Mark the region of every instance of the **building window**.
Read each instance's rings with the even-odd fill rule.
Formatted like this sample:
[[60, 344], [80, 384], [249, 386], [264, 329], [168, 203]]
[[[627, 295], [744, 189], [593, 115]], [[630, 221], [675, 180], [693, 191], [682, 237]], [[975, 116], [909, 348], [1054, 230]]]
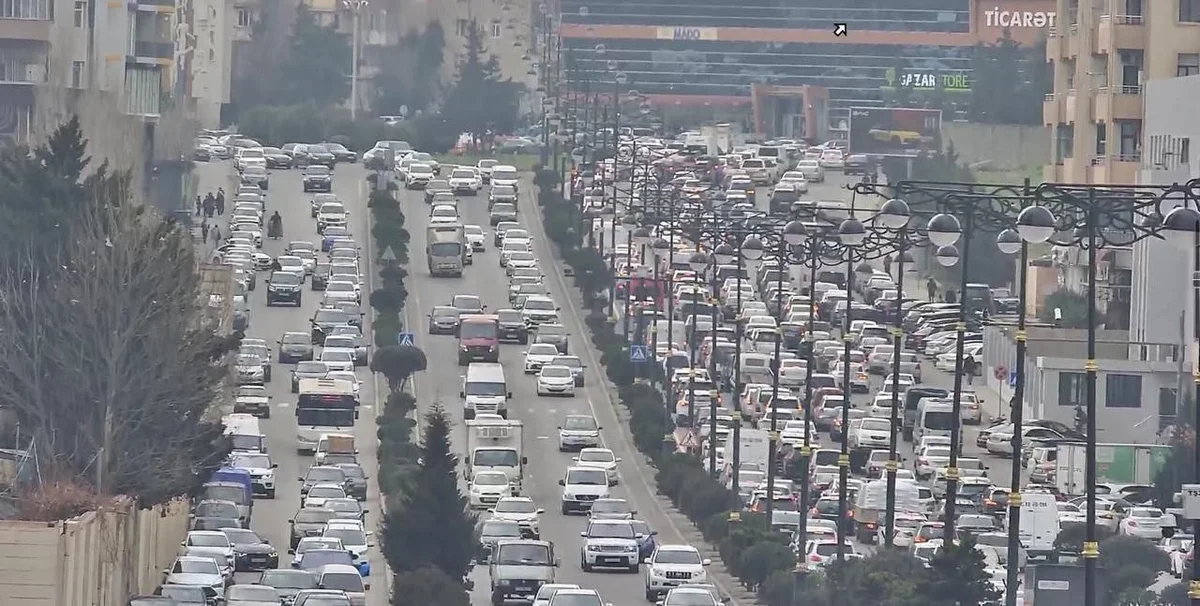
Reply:
[[73, 88], [80, 89], [85, 87], [85, 62], [81, 61], [73, 61], [72, 64], [71, 80]]
[[1190, 138], [1181, 138], [1179, 141], [1179, 146], [1177, 156], [1177, 161], [1183, 165], [1186, 166], [1190, 164]]
[[1177, 55], [1177, 76], [1182, 77], [1196, 75], [1200, 74], [1200, 54], [1194, 53], [1181, 53]]
[[1142, 376], [1134, 375], [1110, 373], [1105, 376], [1106, 390], [1105, 406], [1109, 408], [1141, 408], [1141, 398]]
[[1058, 374], [1058, 403], [1062, 406], [1080, 406], [1085, 404], [1086, 398], [1086, 374], [1079, 372], [1071, 372], [1065, 371]]
[[491, 25], [491, 34], [492, 38], [500, 38], [502, 34], [502, 30], [500, 22], [492, 22]]
[[1142, 0], [1125, 0], [1125, 16], [1134, 17], [1139, 17], [1143, 16], [1143, 11]]
[[1179, 0], [1179, 22], [1200, 23], [1200, 0]]
[[39, 20], [50, 20], [53, 16], [53, 0], [0, 0], [0, 19]]
[[236, 24], [240, 27], [247, 27], [251, 26], [251, 18], [250, 11], [246, 8], [238, 7], [240, 8], [236, 8]]
[[470, 27], [469, 21], [465, 19], [456, 19], [456, 31], [458, 36], [466, 37], [469, 33]]
[[1132, 160], [1137, 158], [1140, 154], [1141, 132], [1140, 134], [1141, 120], [1117, 120], [1118, 130], [1120, 139], [1118, 152], [1122, 160]]
[[88, 21], [87, 17], [88, 3], [86, 0], [77, 0], [74, 4], [73, 23], [76, 28], [86, 28]]
[[1058, 124], [1056, 131], [1056, 159], [1060, 161], [1069, 158], [1073, 158], [1074, 126], [1067, 124]]
[[1106, 144], [1107, 124], [1104, 122], [1099, 122], [1095, 124], [1096, 136], [1096, 140], [1095, 155], [1101, 157], [1106, 155]]

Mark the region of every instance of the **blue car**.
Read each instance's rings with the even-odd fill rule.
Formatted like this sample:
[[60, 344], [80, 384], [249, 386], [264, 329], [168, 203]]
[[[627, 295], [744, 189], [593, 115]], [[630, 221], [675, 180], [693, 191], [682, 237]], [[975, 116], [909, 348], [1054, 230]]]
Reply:
[[658, 531], [652, 531], [646, 522], [639, 520], [633, 520], [632, 523], [638, 544], [639, 548], [639, 559], [644, 559], [650, 557], [654, 552], [657, 547], [656, 536]]

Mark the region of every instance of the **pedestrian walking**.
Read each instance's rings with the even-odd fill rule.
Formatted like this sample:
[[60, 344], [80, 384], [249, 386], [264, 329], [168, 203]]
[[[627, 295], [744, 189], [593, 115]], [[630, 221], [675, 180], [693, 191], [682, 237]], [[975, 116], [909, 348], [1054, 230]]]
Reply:
[[211, 229], [212, 237], [213, 235], [213, 240], [215, 245], [219, 246], [221, 241], [222, 236], [219, 227], [214, 225]]
[[889, 255], [885, 255], [883, 262], [883, 266], [885, 271], [889, 276], [891, 275], [892, 261], [892, 257]]
[[972, 385], [977, 369], [975, 359], [968, 357], [963, 362], [963, 367], [962, 372], [964, 373], [967, 385]]
[[935, 301], [936, 299], [938, 288], [937, 282], [931, 276], [927, 282], [926, 286], [927, 288], [928, 300], [931, 302]]
[[203, 207], [201, 195], [197, 195], [195, 202], [195, 216], [202, 216]]
[[206, 243], [208, 242], [208, 236], [210, 228], [208, 224], [206, 219], [202, 221], [201, 225], [202, 241]]
[[223, 188], [219, 188], [215, 200], [218, 214], [223, 215], [225, 211], [225, 194]]

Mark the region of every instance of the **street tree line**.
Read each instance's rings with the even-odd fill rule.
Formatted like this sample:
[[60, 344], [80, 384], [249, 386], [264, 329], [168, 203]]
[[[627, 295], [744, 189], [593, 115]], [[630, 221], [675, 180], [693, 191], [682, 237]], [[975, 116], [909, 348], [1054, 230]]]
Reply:
[[335, 141], [361, 152], [379, 139], [403, 139], [425, 152], [442, 153], [452, 148], [461, 133], [509, 132], [516, 126], [521, 85], [503, 77], [496, 56], [487, 50], [481, 26], [473, 20], [468, 23], [465, 50], [456, 65], [456, 76], [451, 82], [443, 82], [442, 71], [446, 47], [445, 33], [439, 23], [433, 20], [422, 29], [411, 28], [392, 45], [363, 48], [360, 62], [372, 61], [382, 69], [371, 81], [360, 81], [359, 110], [369, 108], [377, 115], [406, 116], [400, 123], [386, 123], [370, 117], [351, 120], [346, 107], [351, 91], [352, 40], [332, 26], [322, 25], [303, 3], [297, 7], [284, 53], [263, 53], [262, 66], [243, 75], [235, 85], [236, 98], [227, 120], [238, 123], [241, 132], [266, 144], [279, 145], [289, 142]]
[[206, 318], [191, 234], [140, 201], [132, 175], [89, 158], [78, 119], [71, 118], [37, 147], [16, 146], [0, 151], [0, 335], [0, 407], [12, 412], [18, 425], [17, 446], [29, 450], [37, 481], [22, 489], [23, 516], [51, 520], [72, 516], [111, 495], [130, 495], [146, 507], [193, 491], [223, 462], [226, 452], [220, 424], [209, 411], [221, 394], [228, 371], [227, 354], [237, 348], [239, 335], [218, 335]]

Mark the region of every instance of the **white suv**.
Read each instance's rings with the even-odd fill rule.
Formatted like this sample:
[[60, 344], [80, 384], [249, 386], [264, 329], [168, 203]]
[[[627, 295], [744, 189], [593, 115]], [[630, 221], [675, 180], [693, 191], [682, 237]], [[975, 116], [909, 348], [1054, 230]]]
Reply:
[[609, 485], [607, 475], [604, 470], [591, 468], [569, 467], [563, 479], [558, 482], [562, 486], [561, 499], [561, 514], [566, 515], [573, 513], [587, 513], [595, 501], [609, 496]]
[[645, 596], [648, 602], [656, 602], [659, 596], [680, 585], [691, 583], [703, 583], [707, 581], [707, 575], [704, 567], [712, 562], [708, 559], [702, 558], [698, 550], [694, 547], [686, 545], [660, 545], [644, 563], [648, 565], [645, 575]]
[[627, 520], [593, 520], [588, 525], [586, 530], [580, 533], [584, 540], [580, 550], [580, 567], [585, 572], [591, 572], [594, 567], [622, 567], [633, 573], [639, 572], [639, 548], [635, 531], [631, 522]]

